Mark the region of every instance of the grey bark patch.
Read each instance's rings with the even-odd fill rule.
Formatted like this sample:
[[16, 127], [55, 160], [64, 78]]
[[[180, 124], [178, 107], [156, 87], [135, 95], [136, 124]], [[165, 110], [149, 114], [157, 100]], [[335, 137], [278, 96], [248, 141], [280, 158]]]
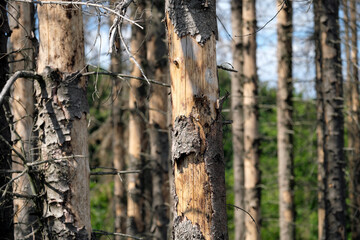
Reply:
[[174, 239], [179, 240], [189, 240], [193, 239], [200, 240], [205, 240], [205, 239], [202, 233], [197, 225], [193, 225], [191, 221], [186, 218], [180, 217], [182, 216], [177, 216], [174, 221], [174, 227], [173, 225], [174, 233], [173, 231], [174, 237]]
[[166, 11], [169, 15], [169, 17], [174, 26], [175, 32], [180, 38], [189, 34], [193, 37], [195, 37], [197, 42], [202, 45], [210, 38], [212, 34], [218, 35], [217, 31], [216, 10], [216, 4], [215, 0], [167, 0], [166, 3]]
[[173, 140], [172, 143], [172, 158], [174, 162], [182, 157], [192, 154], [200, 154], [201, 142], [200, 137], [198, 131], [195, 126], [190, 117], [180, 116], [175, 119], [173, 132], [172, 135]]

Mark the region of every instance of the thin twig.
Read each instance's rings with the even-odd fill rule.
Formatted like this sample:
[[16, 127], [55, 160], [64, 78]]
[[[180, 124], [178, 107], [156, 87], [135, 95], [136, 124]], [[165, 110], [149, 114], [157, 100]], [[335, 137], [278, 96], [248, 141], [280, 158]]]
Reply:
[[127, 174], [140, 173], [143, 171], [139, 170], [129, 170], [125, 171], [111, 171], [95, 172], [91, 172], [90, 175], [110, 175]]
[[138, 237], [126, 234], [120, 233], [112, 233], [101, 230], [99, 230], [93, 229], [93, 233], [97, 234], [106, 235], [118, 236], [130, 238], [135, 239], [141, 240], [143, 239], [142, 237]]
[[28, 78], [41, 79], [41, 75], [39, 75], [32, 71], [18, 71], [14, 73], [12, 77], [9, 78], [4, 87], [1, 91], [0, 96], [0, 104], [1, 106], [5, 97], [8, 93], [11, 87], [18, 78]]
[[244, 212], [249, 216], [250, 216], [250, 217], [255, 224], [256, 226], [257, 232], [260, 233], [260, 231], [258, 225], [255, 220], [251, 215], [251, 214], [244, 209], [240, 207], [236, 206], [232, 204], [227, 204], [227, 206], [230, 206], [235, 208]]

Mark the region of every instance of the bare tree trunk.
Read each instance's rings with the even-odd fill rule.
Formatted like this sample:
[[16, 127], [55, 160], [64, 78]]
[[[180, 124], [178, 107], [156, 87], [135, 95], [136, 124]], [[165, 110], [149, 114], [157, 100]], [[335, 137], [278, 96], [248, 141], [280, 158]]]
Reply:
[[[145, 139], [146, 115], [146, 85], [141, 81], [134, 79], [130, 82], [129, 103], [130, 114], [129, 121], [129, 165], [128, 167], [130, 170], [143, 168], [143, 160], [141, 154], [145, 149], [146, 143]], [[133, 235], [141, 234], [145, 231], [144, 210], [143, 206], [144, 204], [144, 184], [142, 179], [144, 174], [140, 175], [130, 174], [127, 177], [127, 222], [127, 233]], [[146, 65], [145, 31], [132, 24], [131, 50], [137, 62], [144, 68]], [[140, 0], [134, 8], [133, 6], [133, 11], [136, 15], [138, 20], [144, 25], [145, 21], [145, 0]], [[131, 75], [137, 77], [143, 77], [140, 70], [134, 63]]]
[[349, 105], [350, 114], [348, 118], [349, 124], [349, 128], [348, 130], [349, 136], [348, 140], [349, 148], [353, 149], [349, 157], [350, 181], [349, 188], [350, 194], [351, 210], [351, 225], [352, 239], [360, 239], [360, 132], [359, 121], [360, 117], [359, 94], [358, 53], [357, 32], [357, 21], [356, 0], [350, 0], [350, 18], [351, 40], [351, 60], [352, 74], [350, 82], [350, 91], [351, 105]]
[[[25, 3], [12, 3], [9, 9], [11, 16], [9, 20], [12, 32], [10, 40], [14, 63], [11, 64], [12, 72], [23, 70], [34, 70], [35, 66], [35, 62], [36, 47], [31, 40], [34, 38], [34, 8], [33, 4]], [[14, 84], [12, 95], [11, 107], [13, 116], [15, 133], [13, 134], [14, 148], [23, 155], [27, 162], [33, 162], [32, 150], [33, 146], [33, 123], [34, 105], [33, 94], [34, 96], [33, 80], [29, 79], [18, 79]], [[28, 199], [18, 198], [14, 198], [14, 235], [15, 239], [33, 239], [32, 233], [38, 228], [37, 217], [38, 214], [34, 202]], [[37, 192], [33, 192], [30, 183], [31, 180], [27, 174], [13, 182], [13, 192], [24, 195], [35, 195]], [[12, 170], [24, 171], [24, 162], [15, 154], [13, 154], [13, 161]], [[14, 173], [13, 178], [17, 177], [20, 173]]]
[[[242, 0], [231, 0], [231, 7], [232, 13], [231, 17], [232, 29], [232, 34], [234, 38], [233, 47], [233, 63], [234, 67], [238, 72], [231, 74], [231, 108], [233, 124], [232, 125], [233, 162], [234, 180], [234, 204], [239, 207], [244, 208], [244, 121], [243, 98], [243, 54], [242, 37], [235, 37], [242, 35]], [[245, 216], [244, 212], [235, 209], [234, 217], [235, 219], [235, 239], [243, 240], [245, 236]]]
[[321, 52], [320, 31], [320, 22], [319, 1], [313, 1], [314, 23], [314, 31], [315, 53], [316, 79], [316, 91], [317, 99], [316, 103], [317, 115], [317, 125], [316, 129], [317, 139], [317, 151], [318, 173], [318, 237], [319, 240], [323, 239], [323, 234], [325, 226], [325, 199], [324, 195], [325, 189], [325, 174], [324, 161], [325, 157], [324, 152], [324, 111], [323, 104], [322, 81], [321, 62], [322, 56]]
[[325, 177], [325, 190], [324, 194], [325, 200], [325, 220], [324, 229], [322, 235], [322, 239], [346, 239], [345, 197], [344, 160], [343, 149], [344, 145], [343, 138], [343, 117], [342, 113], [343, 99], [340, 48], [340, 39], [338, 21], [339, 1], [335, 0], [319, 0], [319, 8], [321, 51], [322, 85], [324, 116], [324, 131], [325, 135], [324, 142], [324, 149], [325, 157], [324, 161]]
[[[6, 75], [9, 71], [8, 67], [7, 52], [7, 44], [8, 38], [10, 34], [10, 29], [8, 23], [6, 8], [7, 2], [2, 0], [0, 3], [0, 17], [2, 24], [0, 24], [0, 89], [2, 89], [6, 83], [7, 77]], [[9, 109], [9, 105], [6, 100], [0, 107], [0, 165], [0, 169], [9, 170], [11, 169], [11, 150], [7, 144], [11, 144], [10, 127], [6, 117], [4, 109]], [[13, 222], [8, 220], [13, 217], [13, 200], [8, 193], [4, 195], [4, 196], [0, 198], [0, 230], [1, 236], [5, 239], [14, 239], [14, 233]], [[11, 179], [11, 174], [1, 173], [0, 176], [0, 185], [1, 189], [0, 194], [3, 195], [4, 187]], [[6, 190], [10, 193], [13, 190], [10, 188]]]
[[[154, 239], [168, 239], [168, 228], [169, 220], [167, 203], [169, 203], [169, 188], [168, 167], [169, 151], [169, 142], [167, 129], [167, 112], [168, 108], [167, 103], [167, 95], [168, 89], [158, 85], [152, 85], [152, 89], [149, 102], [150, 143], [152, 167], [152, 207], [154, 212], [153, 216], [154, 234]], [[148, 76], [160, 82], [167, 83], [168, 79], [167, 48], [165, 41], [166, 34], [165, 31], [165, 25], [161, 22], [164, 17], [164, 8], [165, 4], [163, 0], [154, 0], [148, 3], [151, 10], [151, 15], [147, 29], [147, 35], [148, 39], [147, 44]]]
[[[259, 143], [258, 114], [257, 84], [256, 47], [256, 15], [255, 0], [243, 0], [243, 37], [244, 67], [243, 66], [244, 78], [244, 149], [245, 153], [244, 158], [244, 176], [245, 198], [245, 210], [249, 212], [256, 222], [258, 224], [260, 224], [261, 217], [260, 212], [260, 198], [261, 194], [260, 183], [259, 156]], [[260, 239], [260, 233], [251, 218], [246, 218], [245, 224], [246, 228], [245, 239]]]
[[223, 155], [222, 139], [221, 106], [222, 102], [219, 98], [216, 58], [216, 37], [217, 33], [215, 0], [209, 0], [201, 3], [194, 0], [188, 1], [166, 0], [166, 19], [168, 34], [170, 73], [172, 84], [172, 122], [173, 126], [172, 143], [172, 162], [174, 177], [174, 212], [173, 239], [228, 239], [227, 228], [225, 182], [225, 165]]
[[[122, 105], [124, 102], [123, 96], [124, 92], [123, 86], [123, 82], [114, 79], [113, 90], [112, 116], [113, 124], [113, 142], [112, 146], [113, 150], [113, 166], [119, 171], [124, 170], [125, 168], [126, 149], [125, 148], [125, 125], [123, 121], [123, 116]], [[115, 232], [122, 233], [126, 233], [126, 188], [123, 181], [121, 180], [120, 176], [116, 175], [114, 177], [114, 199], [115, 217], [114, 224], [115, 228]], [[110, 67], [112, 72], [121, 72], [122, 70], [121, 55], [119, 50], [119, 53], [112, 53], [111, 58], [111, 65]], [[110, 24], [112, 24], [114, 19], [114, 14], [110, 18]], [[120, 240], [123, 238], [119, 236], [115, 236], [115, 240]]]
[[41, 160], [47, 163], [39, 165], [43, 172], [44, 196], [43, 214], [42, 219], [44, 239], [90, 239], [91, 233], [89, 187], [89, 171], [87, 136], [87, 126], [86, 115], [88, 111], [88, 105], [86, 95], [86, 78], [80, 78], [79, 71], [84, 69], [84, 41], [82, 17], [81, 9], [71, 5], [65, 6], [44, 5], [38, 7], [40, 42], [38, 65], [38, 72], [43, 74], [43, 81], [35, 85], [37, 104], [39, 109], [38, 119], [36, 125], [39, 130], [39, 135], [41, 142]]
[[292, 79], [292, 2], [288, 0], [285, 4], [280, 0], [277, 1], [278, 8], [284, 6], [278, 15], [277, 31], [278, 41], [278, 78], [277, 101], [277, 143], [278, 165], [279, 200], [280, 232], [280, 239], [287, 240], [295, 239], [295, 225], [294, 202], [294, 188], [293, 157], [293, 125], [292, 112], [293, 108], [292, 97], [293, 88]]

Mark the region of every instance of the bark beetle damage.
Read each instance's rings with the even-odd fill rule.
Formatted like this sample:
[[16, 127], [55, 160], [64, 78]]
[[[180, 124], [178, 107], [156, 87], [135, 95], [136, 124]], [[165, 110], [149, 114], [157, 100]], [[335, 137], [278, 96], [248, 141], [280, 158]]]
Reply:
[[[206, 96], [195, 96], [194, 101], [195, 105], [189, 117], [185, 116], [179, 116], [175, 119], [172, 136], [172, 165], [177, 164], [180, 171], [184, 167], [190, 162], [195, 163], [205, 162], [206, 172], [209, 178], [209, 183], [204, 186], [205, 192], [211, 194], [211, 206], [204, 206], [205, 208], [212, 209], [212, 216], [207, 216], [211, 222], [211, 239], [227, 239], [227, 227], [226, 223], [227, 219], [225, 205], [226, 207], [225, 176], [225, 164], [223, 154], [222, 138], [221, 105], [224, 99], [220, 99], [215, 120], [210, 117], [209, 101]], [[181, 216], [177, 216], [177, 211], [178, 199], [175, 186], [174, 190], [175, 192], [174, 197], [175, 211], [173, 233], [176, 239], [205, 239], [197, 225], [193, 225], [191, 221]]]
[[[70, 206], [71, 194], [71, 185], [74, 167], [76, 160], [73, 154], [71, 139], [72, 123], [75, 118], [80, 119], [84, 113], [88, 113], [88, 106], [85, 89], [79, 86], [81, 73], [68, 74], [46, 67], [43, 73], [43, 81], [36, 82], [35, 87], [37, 106], [39, 113], [37, 120], [36, 125], [42, 145], [41, 160], [55, 160], [39, 166], [43, 171], [43, 176], [44, 180], [42, 188], [46, 196], [43, 205], [43, 212], [42, 221], [53, 224], [44, 224], [52, 229], [45, 231], [54, 236], [44, 236], [44, 239], [88, 239], [88, 234], [85, 227], [78, 228], [76, 225], [76, 216], [72, 211]], [[47, 219], [56, 219], [49, 221]]]
[[216, 5], [215, 0], [168, 0], [165, 7], [171, 21], [173, 23], [176, 34], [180, 37], [190, 34], [192, 37], [196, 36], [196, 40], [201, 46], [210, 38], [212, 34], [215, 34], [217, 39], [218, 34], [217, 30], [216, 11]]

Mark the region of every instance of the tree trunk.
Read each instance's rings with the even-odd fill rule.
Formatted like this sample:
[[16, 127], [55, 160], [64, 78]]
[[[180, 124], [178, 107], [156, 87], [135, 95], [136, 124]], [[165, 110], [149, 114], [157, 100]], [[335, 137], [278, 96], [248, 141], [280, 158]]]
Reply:
[[[146, 144], [145, 138], [146, 116], [146, 101], [147, 87], [143, 81], [133, 79], [130, 81], [129, 104], [130, 115], [129, 120], [129, 170], [138, 170], [143, 168], [143, 160], [141, 154], [144, 152]], [[145, 229], [144, 217], [145, 217], [143, 205], [144, 205], [144, 185], [143, 181], [144, 173], [140, 175], [131, 174], [127, 175], [127, 228], [127, 233], [133, 235], [144, 233]], [[146, 56], [145, 35], [145, 31], [132, 24], [131, 50], [136, 60], [143, 69], [146, 65]], [[145, 22], [144, 10], [145, 10], [145, 0], [141, 0], [137, 2], [137, 6], [133, 7], [133, 12], [137, 14], [137, 18], [140, 22], [143, 26]], [[131, 75], [137, 77], [142, 77], [142, 73], [134, 63]]]
[[351, 220], [351, 225], [352, 239], [360, 239], [360, 132], [359, 121], [360, 117], [359, 100], [359, 85], [358, 62], [357, 23], [356, 0], [350, 0], [350, 18], [351, 40], [351, 63], [352, 73], [350, 83], [350, 91], [351, 105], [349, 105], [350, 111], [348, 119], [349, 121], [349, 128], [348, 130], [349, 136], [348, 140], [349, 148], [352, 149], [349, 156], [350, 182], [349, 186], [351, 207], [352, 211], [351, 212], [352, 219]]
[[324, 229], [322, 235], [323, 239], [346, 239], [346, 223], [345, 212], [346, 214], [345, 199], [344, 159], [343, 150], [344, 145], [343, 138], [343, 120], [342, 109], [343, 103], [342, 80], [341, 67], [340, 44], [340, 39], [338, 21], [339, 2], [336, 0], [320, 0], [319, 8], [321, 51], [322, 85], [324, 116], [324, 131], [325, 135], [324, 142], [324, 151], [325, 157], [324, 161], [325, 177], [325, 190], [324, 194], [325, 200], [325, 220]]
[[90, 239], [91, 233], [89, 187], [89, 169], [87, 139], [87, 126], [86, 115], [88, 111], [88, 105], [86, 95], [86, 80], [77, 72], [84, 69], [84, 42], [82, 16], [81, 9], [72, 5], [64, 6], [44, 5], [38, 7], [39, 28], [40, 36], [40, 45], [38, 63], [38, 72], [43, 74], [43, 80], [35, 86], [38, 111], [38, 119], [36, 125], [39, 130], [39, 135], [41, 142], [41, 159], [47, 163], [39, 165], [43, 173], [44, 194], [43, 219], [42, 223], [44, 227], [43, 232], [45, 239]]
[[[123, 115], [122, 106], [124, 102], [123, 96], [124, 92], [123, 86], [123, 82], [118, 80], [119, 79], [114, 79], [113, 90], [112, 116], [113, 124], [113, 142], [112, 146], [113, 150], [113, 164], [114, 168], [118, 171], [124, 170], [125, 168], [126, 149], [125, 148], [125, 125], [123, 121]], [[126, 188], [124, 183], [118, 175], [114, 175], [114, 200], [115, 216], [114, 222], [115, 232], [120, 233], [126, 233]], [[121, 55], [119, 50], [119, 53], [111, 53], [111, 63], [110, 70], [113, 72], [121, 72], [122, 70]], [[114, 15], [111, 15], [110, 20], [110, 24], [112, 24], [114, 19]], [[123, 238], [119, 236], [115, 236], [115, 240], [120, 240]]]
[[222, 137], [221, 106], [222, 102], [219, 98], [216, 58], [216, 39], [217, 33], [215, 0], [208, 0], [201, 3], [194, 0], [188, 1], [166, 0], [166, 20], [168, 32], [169, 56], [172, 97], [172, 123], [173, 127], [172, 142], [172, 162], [174, 177], [174, 212], [173, 239], [228, 239], [227, 228], [225, 182], [225, 165], [223, 156]]
[[315, 83], [317, 99], [316, 101], [317, 117], [317, 124], [316, 128], [317, 140], [317, 151], [318, 173], [317, 175], [318, 179], [318, 238], [319, 240], [323, 239], [323, 234], [325, 226], [325, 199], [324, 195], [325, 189], [325, 174], [324, 161], [325, 157], [324, 152], [324, 115], [323, 100], [322, 85], [321, 58], [322, 60], [320, 37], [320, 22], [319, 1], [313, 1], [314, 23], [314, 32], [315, 54], [316, 78], [316, 83]]
[[[0, 24], [0, 89], [2, 89], [6, 83], [7, 77], [6, 75], [9, 71], [8, 67], [7, 52], [7, 44], [8, 38], [10, 34], [10, 29], [8, 24], [6, 8], [7, 2], [2, 0], [0, 3], [0, 16], [2, 24]], [[7, 101], [5, 101], [0, 107], [0, 165], [0, 169], [9, 170], [11, 169], [11, 151], [8, 145], [12, 143], [11, 142], [10, 127], [6, 117], [4, 109], [9, 109], [9, 105]], [[12, 221], [9, 221], [13, 215], [13, 200], [11, 196], [7, 194], [0, 198], [0, 233], [2, 233], [1, 237], [5, 239], [14, 239], [14, 230]], [[9, 182], [11, 178], [11, 174], [1, 173], [0, 176], [0, 185], [1, 189], [0, 194], [2, 195], [5, 188], [4, 186]], [[6, 190], [10, 193], [13, 190], [10, 188]]]
[[[152, 170], [152, 206], [154, 213], [153, 217], [154, 233], [154, 239], [168, 239], [168, 233], [169, 213], [167, 205], [169, 202], [169, 187], [168, 168], [169, 150], [169, 142], [167, 129], [167, 95], [168, 89], [158, 85], [152, 85], [149, 103], [150, 142]], [[151, 15], [147, 29], [147, 49], [148, 71], [148, 77], [156, 80], [160, 82], [167, 83], [168, 78], [167, 51], [167, 47], [165, 41], [166, 34], [164, 24], [161, 22], [164, 17], [164, 7], [165, 5], [163, 0], [156, 0], [150, 2]]]
[[[231, 74], [231, 110], [233, 123], [232, 126], [233, 161], [234, 181], [234, 204], [239, 207], [244, 208], [244, 123], [243, 100], [243, 54], [242, 37], [235, 37], [242, 35], [242, 0], [231, 0], [231, 9], [232, 13], [231, 17], [232, 29], [232, 33], [234, 40], [232, 48], [233, 48], [233, 63], [234, 67], [238, 72]], [[243, 240], [245, 236], [245, 212], [235, 209], [234, 215], [235, 221], [235, 239]]]
[[[244, 149], [245, 153], [244, 158], [244, 176], [245, 198], [245, 210], [249, 212], [256, 222], [258, 224], [260, 224], [261, 217], [260, 212], [260, 198], [261, 194], [260, 183], [259, 156], [259, 141], [258, 118], [257, 82], [256, 49], [256, 15], [255, 0], [243, 0], [243, 37], [244, 65], [243, 69], [244, 75]], [[245, 223], [246, 229], [245, 239], [260, 239], [260, 233], [251, 218], [246, 218]]]
[[[33, 4], [25, 3], [12, 3], [12, 7], [8, 8], [11, 14], [9, 21], [12, 32], [10, 40], [14, 63], [11, 64], [11, 72], [22, 70], [34, 70], [35, 66], [35, 62], [36, 47], [31, 40], [34, 36], [34, 8]], [[13, 87], [11, 106], [13, 117], [15, 134], [13, 134], [14, 148], [23, 155], [27, 162], [33, 162], [33, 157], [32, 153], [33, 149], [33, 123], [34, 106], [33, 95], [34, 91], [33, 86], [33, 80], [29, 79], [17, 79]], [[28, 201], [30, 199], [14, 198], [14, 235], [15, 239], [33, 239], [32, 232], [38, 228], [36, 208], [33, 201]], [[31, 188], [30, 181], [33, 182], [27, 174], [13, 182], [13, 192], [24, 195], [35, 195]], [[24, 171], [24, 164], [20, 158], [15, 154], [13, 154], [13, 161], [12, 170]], [[14, 173], [13, 178], [17, 177], [20, 173]]]
[[[287, 240], [295, 239], [295, 232], [294, 199], [293, 149], [293, 139], [292, 112], [293, 108], [292, 97], [293, 88], [292, 79], [292, 2], [287, 1], [278, 15], [277, 31], [278, 41], [278, 78], [277, 101], [277, 143], [278, 165], [279, 200], [280, 234], [280, 239]], [[278, 0], [277, 4], [279, 8], [283, 6], [283, 1]]]

